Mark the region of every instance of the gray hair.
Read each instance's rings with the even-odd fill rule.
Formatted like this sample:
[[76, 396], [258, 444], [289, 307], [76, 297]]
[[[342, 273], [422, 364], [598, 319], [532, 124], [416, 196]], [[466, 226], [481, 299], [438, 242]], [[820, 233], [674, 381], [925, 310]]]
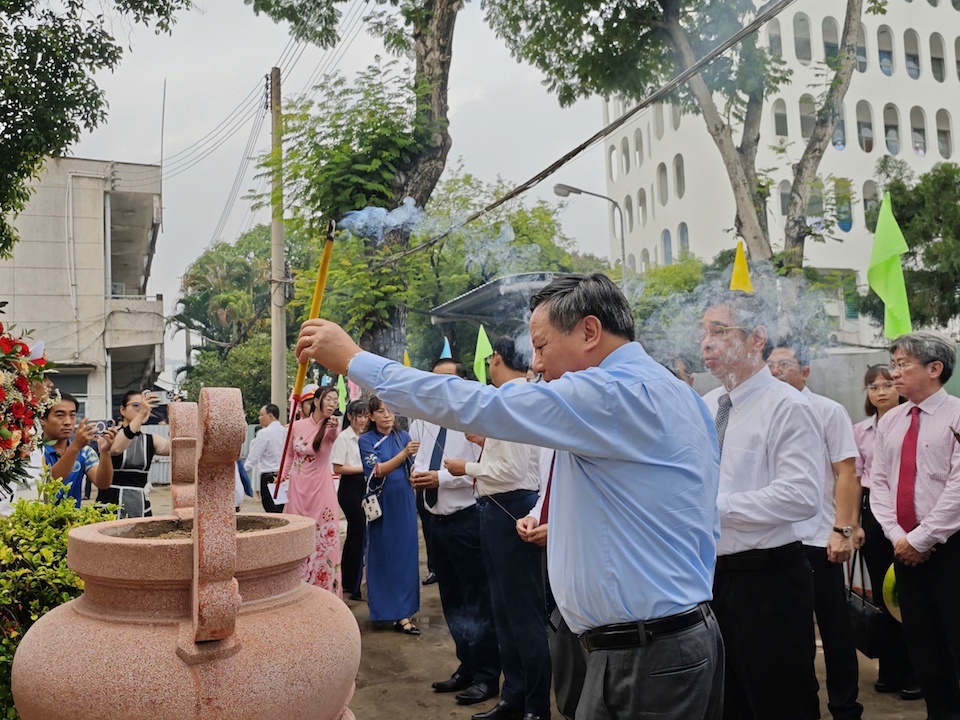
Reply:
[[926, 365], [935, 361], [941, 362], [943, 367], [939, 377], [940, 384], [946, 384], [952, 376], [956, 363], [956, 352], [953, 342], [944, 335], [938, 332], [925, 330], [903, 335], [895, 339], [888, 350], [892, 354], [898, 350], [915, 357], [921, 364]]
[[549, 322], [563, 334], [569, 334], [583, 318], [591, 315], [598, 318], [604, 330], [633, 342], [635, 338], [635, 324], [629, 303], [621, 290], [603, 273], [595, 273], [591, 275], [571, 274], [554, 280], [534, 295], [530, 303], [531, 312], [546, 302], [549, 306]]

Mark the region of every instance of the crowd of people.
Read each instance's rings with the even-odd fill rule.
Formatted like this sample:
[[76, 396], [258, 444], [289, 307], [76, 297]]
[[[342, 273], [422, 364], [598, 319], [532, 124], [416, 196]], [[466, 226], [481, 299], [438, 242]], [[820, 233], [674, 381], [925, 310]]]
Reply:
[[[956, 367], [954, 344], [939, 333], [922, 331], [900, 337], [890, 345], [891, 363], [869, 368], [864, 379], [866, 419], [854, 425], [843, 405], [810, 391], [811, 349], [802, 336], [776, 334], [761, 297], [729, 290], [704, 304], [698, 337], [703, 363], [721, 385], [700, 397], [684, 372], [659, 364], [637, 343], [629, 302], [608, 277], [597, 275], [557, 278], [531, 298], [530, 349], [505, 336], [495, 342], [488, 363], [492, 387], [471, 381], [456, 358], [439, 359], [427, 373], [362, 351], [337, 324], [315, 319], [303, 324], [296, 354], [343, 374], [369, 393], [337, 418], [340, 399], [335, 385], [306, 387], [288, 458], [282, 459], [286, 431], [273, 404], [260, 409], [260, 430], [243, 465], [259, 482], [264, 510], [313, 516], [317, 526], [315, 550], [302, 566], [302, 579], [342, 597], [368, 602], [371, 622], [402, 634], [419, 636], [418, 510], [445, 618], [460, 664], [432, 687], [464, 706], [497, 699], [472, 720], [542, 720], [551, 716], [551, 691], [564, 718], [819, 719], [820, 694], [814, 666], [817, 628], [825, 656], [827, 705], [834, 720], [860, 719], [858, 656], [847, 606], [848, 564], [861, 552], [875, 603], [889, 571], [895, 576], [902, 624], [886, 615], [875, 691], [925, 701], [929, 720], [956, 720], [960, 715], [960, 403], [943, 389]], [[76, 423], [77, 402], [67, 394], [43, 417], [44, 463], [66, 480], [66, 492], [78, 504], [84, 477], [98, 488], [100, 500], [150, 511], [146, 478], [153, 456], [169, 453], [169, 443], [140, 430], [156, 400], [146, 392], [123, 397], [120, 425], [96, 437], [87, 422]], [[347, 520], [346, 541], [340, 546], [340, 509]], [[411, 419], [409, 431], [399, 428], [395, 412]]]

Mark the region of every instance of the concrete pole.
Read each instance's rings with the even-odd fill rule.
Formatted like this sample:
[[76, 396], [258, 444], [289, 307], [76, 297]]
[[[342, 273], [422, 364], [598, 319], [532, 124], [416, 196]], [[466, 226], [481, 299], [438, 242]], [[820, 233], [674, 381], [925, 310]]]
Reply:
[[273, 167], [271, 202], [272, 212], [271, 233], [271, 401], [279, 407], [282, 419], [287, 417], [286, 341], [285, 290], [285, 257], [283, 217], [282, 165], [281, 84], [280, 68], [273, 67], [270, 76], [270, 99], [271, 103]]

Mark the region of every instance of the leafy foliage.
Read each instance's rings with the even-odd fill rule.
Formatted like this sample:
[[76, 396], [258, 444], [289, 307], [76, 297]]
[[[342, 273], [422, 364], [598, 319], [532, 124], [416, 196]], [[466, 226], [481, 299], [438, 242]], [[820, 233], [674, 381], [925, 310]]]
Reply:
[[3, 21], [0, 25], [0, 142], [4, 150], [0, 159], [0, 207], [5, 211], [0, 218], [0, 257], [9, 257], [18, 238], [8, 216], [22, 211], [32, 192], [26, 182], [39, 174], [45, 157], [61, 154], [79, 138], [82, 129], [92, 130], [106, 118], [106, 99], [92, 76], [99, 71], [116, 69], [124, 51], [111, 34], [110, 25], [123, 18], [145, 25], [153, 25], [158, 33], [170, 31], [176, 11], [191, 7], [191, 0], [116, 0], [99, 3], [100, 13], [96, 15], [80, 1], [58, 2], [27, 0], [13, 0], [2, 4]]
[[[960, 207], [957, 200], [960, 195], [960, 166], [952, 163], [938, 163], [928, 172], [915, 179], [906, 165], [887, 162], [877, 164], [876, 173], [879, 182], [890, 195], [893, 212], [903, 232], [909, 251], [904, 257], [904, 274], [912, 322], [915, 327], [946, 326], [960, 314]], [[871, 289], [862, 302], [862, 311], [882, 325], [884, 311], [882, 301]], [[874, 228], [879, 205], [869, 209], [868, 222]]]
[[[82, 579], [67, 566], [67, 535], [71, 528], [112, 519], [117, 509], [102, 509], [92, 506], [75, 508], [72, 502], [50, 503], [42, 501], [19, 500], [10, 516], [0, 519], [0, 717], [12, 720], [19, 717], [14, 707], [11, 689], [11, 672], [14, 654], [23, 636], [40, 617], [55, 607], [79, 596], [83, 589]], [[65, 488], [59, 480], [41, 484], [41, 497], [54, 497]]]
[[[190, 400], [197, 401], [201, 387], [236, 387], [241, 389], [246, 417], [252, 422], [257, 418], [261, 406], [271, 402], [271, 376], [269, 370], [271, 363], [271, 340], [269, 331], [260, 331], [232, 348], [224, 358], [217, 349], [201, 349], [182, 386]], [[287, 352], [287, 371], [288, 385], [292, 386], [297, 367], [296, 359], [292, 352]]]

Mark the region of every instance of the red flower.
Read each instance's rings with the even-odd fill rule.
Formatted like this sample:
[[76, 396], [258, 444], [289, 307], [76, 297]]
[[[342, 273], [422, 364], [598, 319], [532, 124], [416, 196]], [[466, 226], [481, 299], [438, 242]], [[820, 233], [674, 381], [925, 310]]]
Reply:
[[41, 357], [32, 361], [34, 365], [35, 365], [39, 367], [44, 367], [47, 363], [47, 361], [45, 357]]
[[12, 438], [3, 439], [5, 438], [0, 438], [0, 448], [5, 450], [12, 449], [13, 445]]
[[10, 411], [12, 415], [15, 419], [23, 419], [27, 411], [27, 407], [21, 402], [14, 402], [10, 407]]
[[0, 350], [5, 354], [10, 354], [14, 349], [17, 343], [13, 339], [6, 336], [0, 336]]
[[0, 402], [4, 402], [6, 399], [6, 394], [4, 389], [0, 387]]
[[30, 350], [27, 344], [22, 342], [19, 342], [19, 355], [22, 357], [28, 356], [30, 354]]
[[26, 394], [30, 389], [28, 380], [25, 376], [19, 375], [14, 381], [14, 386], [22, 393]]

